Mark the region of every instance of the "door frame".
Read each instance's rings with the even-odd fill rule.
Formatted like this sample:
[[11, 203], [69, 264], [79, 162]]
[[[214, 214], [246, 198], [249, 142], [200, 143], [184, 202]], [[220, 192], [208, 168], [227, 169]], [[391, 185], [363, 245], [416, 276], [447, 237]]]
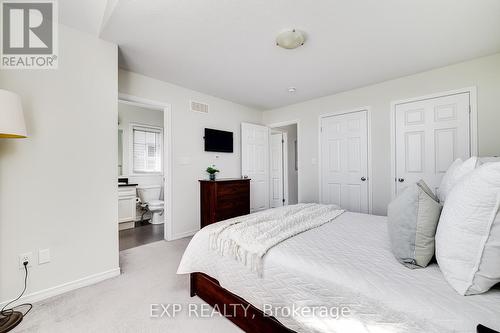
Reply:
[[474, 86], [464, 88], [441, 92], [399, 100], [393, 101], [390, 104], [390, 158], [391, 168], [390, 183], [391, 199], [394, 199], [396, 195], [396, 185], [395, 181], [396, 177], [396, 146], [395, 142], [396, 138], [396, 108], [398, 105], [432, 99], [466, 93], [469, 93], [469, 103], [470, 107], [469, 112], [469, 138], [470, 152], [471, 156], [478, 156], [478, 132], [477, 125], [478, 127], [477, 110], [477, 87]]
[[320, 114], [318, 117], [318, 174], [319, 202], [322, 202], [322, 186], [323, 188], [322, 179], [322, 132], [322, 120], [329, 117], [361, 112], [366, 111], [367, 117], [367, 160], [368, 202], [368, 214], [372, 214], [373, 207], [372, 188], [373, 190], [372, 181], [372, 159], [371, 124], [371, 115], [372, 113], [370, 105], [353, 109], [341, 111], [336, 111]]
[[[302, 203], [301, 190], [301, 170], [300, 163], [301, 165], [300, 158], [300, 122], [298, 119], [289, 120], [280, 122], [278, 122], [264, 125], [273, 130], [273, 128], [287, 126], [292, 125], [296, 125], [297, 129], [297, 152], [296, 150], [297, 158], [297, 198], [298, 203]], [[286, 191], [287, 189], [286, 203], [288, 206], [288, 182], [287, 180]], [[286, 176], [288, 181], [288, 170], [286, 170]], [[284, 149], [284, 153], [288, 154], [286, 149]]]
[[164, 200], [165, 223], [164, 234], [164, 239], [168, 241], [173, 240], [172, 211], [172, 189], [173, 185], [172, 180], [172, 120], [172, 114], [171, 104], [165, 103], [127, 94], [119, 93], [118, 96], [118, 102], [141, 107], [160, 110], [164, 112], [163, 145], [163, 152]]
[[284, 200], [283, 206], [288, 205], [289, 203], [289, 199], [288, 174], [288, 135], [286, 132], [282, 132], [282, 163], [283, 185], [283, 197], [285, 201]]

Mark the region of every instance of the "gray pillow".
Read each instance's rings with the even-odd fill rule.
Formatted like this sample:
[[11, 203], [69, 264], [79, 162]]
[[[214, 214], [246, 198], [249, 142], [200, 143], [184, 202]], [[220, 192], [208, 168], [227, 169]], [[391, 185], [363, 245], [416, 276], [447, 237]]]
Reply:
[[435, 234], [442, 207], [437, 198], [428, 187], [422, 179], [418, 182], [410, 186], [394, 199], [388, 206], [388, 228], [392, 250], [397, 260], [409, 268], [426, 267], [429, 263], [434, 255], [435, 249]]

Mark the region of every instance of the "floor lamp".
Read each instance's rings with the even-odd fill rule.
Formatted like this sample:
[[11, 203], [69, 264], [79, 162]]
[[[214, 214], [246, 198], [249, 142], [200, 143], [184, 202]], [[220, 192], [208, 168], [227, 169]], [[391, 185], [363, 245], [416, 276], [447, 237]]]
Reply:
[[[27, 136], [20, 96], [9, 91], [0, 89], [0, 138], [26, 138]], [[11, 330], [21, 322], [23, 318], [23, 313], [18, 311], [6, 310], [5, 313], [0, 313], [0, 333], [7, 332]]]

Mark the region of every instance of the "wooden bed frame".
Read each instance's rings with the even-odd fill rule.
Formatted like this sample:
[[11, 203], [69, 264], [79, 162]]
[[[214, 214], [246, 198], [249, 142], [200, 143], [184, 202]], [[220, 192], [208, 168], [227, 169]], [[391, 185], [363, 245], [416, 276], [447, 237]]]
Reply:
[[261, 311], [240, 297], [221, 287], [218, 281], [208, 275], [201, 273], [190, 273], [190, 293], [191, 297], [196, 295], [213, 307], [216, 305], [221, 311], [222, 314], [247, 333], [296, 333], [287, 328], [279, 322], [273, 317], [267, 316]]
[[477, 329], [477, 333], [499, 333], [499, 332], [486, 327], [482, 325], [478, 325]]
[[[190, 274], [190, 297], [197, 296], [213, 307], [216, 306], [221, 310], [221, 314], [243, 330], [248, 333], [296, 333], [283, 325], [273, 317], [267, 316], [261, 311], [240, 297], [221, 287], [217, 280], [205, 274], [196, 272]], [[500, 333], [481, 325], [477, 325], [477, 333]]]

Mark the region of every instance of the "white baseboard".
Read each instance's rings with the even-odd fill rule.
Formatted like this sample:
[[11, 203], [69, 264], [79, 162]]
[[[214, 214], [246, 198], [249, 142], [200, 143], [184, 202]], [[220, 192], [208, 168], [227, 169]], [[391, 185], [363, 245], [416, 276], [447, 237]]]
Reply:
[[197, 232], [200, 230], [198, 229], [190, 231], [181, 233], [180, 233], [172, 235], [172, 239], [170, 240], [175, 240], [183, 238], [192, 236]]
[[[120, 267], [92, 275], [86, 277], [49, 288], [28, 294], [22, 297], [12, 305], [14, 305], [21, 303], [33, 303], [55, 296], [77, 289], [91, 285], [116, 276], [120, 275]], [[2, 307], [11, 300], [0, 302], [0, 307]]]

